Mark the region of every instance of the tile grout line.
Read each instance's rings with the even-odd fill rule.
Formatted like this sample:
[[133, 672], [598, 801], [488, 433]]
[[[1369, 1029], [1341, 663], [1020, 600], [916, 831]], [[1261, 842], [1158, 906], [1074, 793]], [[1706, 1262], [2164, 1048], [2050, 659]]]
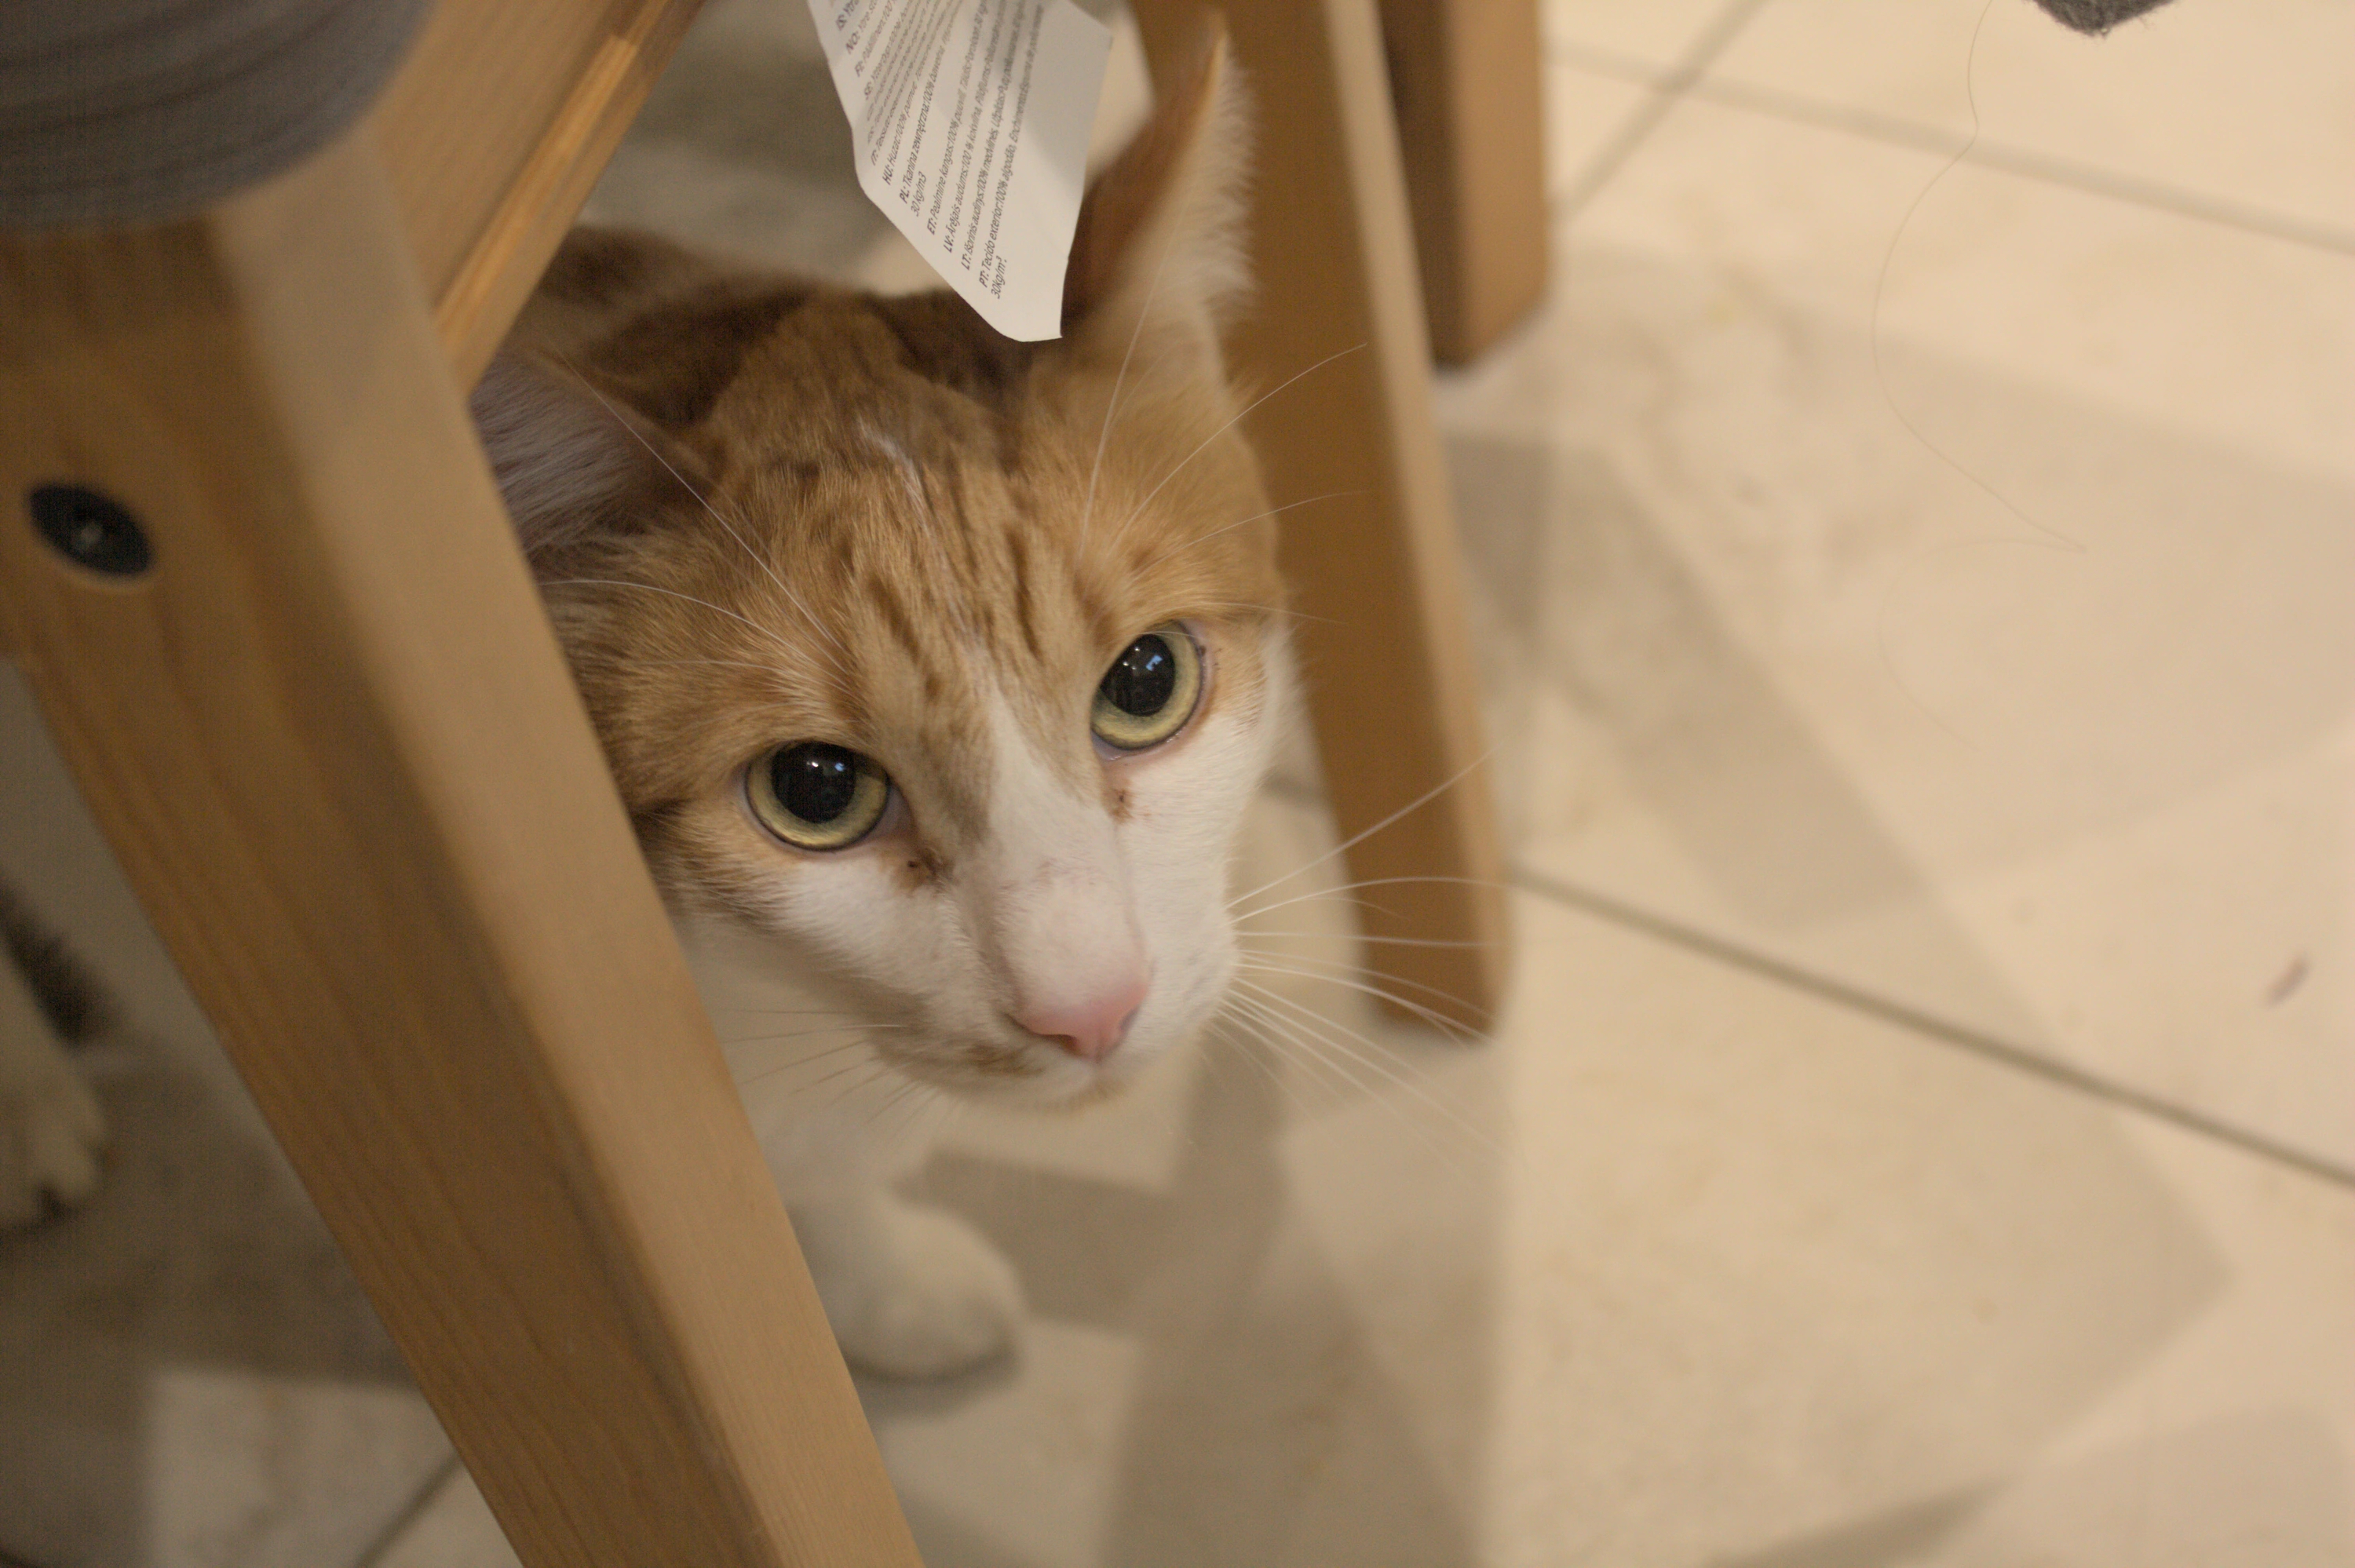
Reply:
[[[1550, 59], [1593, 74], [1650, 88], [1657, 94], [1691, 97], [1719, 105], [1947, 156], [1962, 152], [1961, 162], [2337, 254], [2355, 255], [2355, 233], [2324, 223], [2278, 213], [1988, 140], [1855, 108], [1823, 102], [1765, 87], [1703, 74], [1681, 80], [1679, 69], [1663, 72], [1634, 58], [1584, 46], [1558, 44], [1548, 49]], [[1594, 195], [1583, 180], [1559, 206], [1558, 212], [1573, 211]], [[1646, 134], [1668, 107], [1663, 101], [1643, 130]], [[1615, 163], [1633, 148], [1618, 148], [1615, 143], [1607, 151]]]
[[1665, 90], [1672, 85], [1678, 68], [1657, 65], [1640, 57], [1590, 44], [1566, 40], [1548, 43], [1543, 49], [1546, 61], [1636, 85]]
[[2021, 1046], [1961, 1026], [1827, 976], [1821, 975], [1517, 863], [1508, 871], [1508, 882], [1533, 895], [1918, 1033], [1953, 1048], [2147, 1117], [2339, 1187], [2355, 1191], [2355, 1171], [2294, 1147], [2044, 1056]]
[[1589, 161], [1568, 190], [1548, 201], [1549, 217], [1556, 224], [1568, 224], [1590, 202], [1673, 108], [1678, 99], [1701, 79], [1709, 65], [1764, 5], [1766, 0], [1730, 0], [1671, 67], [1646, 82], [1651, 94], [1620, 126]]
[[408, 1531], [462, 1467], [459, 1456], [453, 1451], [393, 1515], [353, 1562], [353, 1568], [377, 1568], [392, 1550], [399, 1545]]
[[[2169, 1124], [2331, 1184], [2355, 1190], [2355, 1170], [2040, 1054], [2028, 1048], [1959, 1025], [1858, 987], [1806, 969], [1514, 862], [1508, 863], [1506, 883], [1527, 893], [1923, 1035], [1955, 1048]], [[1263, 788], [1267, 795], [1329, 811], [1330, 800], [1322, 790], [1286, 779], [1270, 779]]]
[[2355, 234], [2324, 224], [2257, 208], [1980, 138], [1974, 143], [1966, 136], [1866, 111], [1826, 104], [1737, 81], [1713, 79], [1694, 83], [1688, 90], [1696, 97], [1725, 106], [1846, 132], [1870, 139], [1951, 156], [1960, 152], [1962, 164], [1978, 165], [2335, 253], [2355, 255]]

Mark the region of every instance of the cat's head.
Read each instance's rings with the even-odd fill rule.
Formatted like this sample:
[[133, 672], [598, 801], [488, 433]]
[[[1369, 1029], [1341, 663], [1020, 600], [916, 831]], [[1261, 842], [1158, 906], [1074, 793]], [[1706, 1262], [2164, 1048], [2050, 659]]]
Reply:
[[1198, 1029], [1224, 999], [1236, 959], [1224, 896], [1227, 858], [1287, 703], [1273, 528], [1218, 341], [1241, 292], [1245, 118], [1222, 42], [1214, 39], [1191, 86], [1172, 96], [1087, 193], [1067, 281], [1063, 339], [1028, 346], [1000, 338], [949, 292], [885, 300], [711, 263], [646, 237], [581, 231], [570, 239], [474, 402], [485, 440], [653, 868], [691, 941], [729, 948], [838, 997], [877, 1025], [872, 1043], [893, 1065], [936, 1085], [1061, 1102], [1109, 1088]]

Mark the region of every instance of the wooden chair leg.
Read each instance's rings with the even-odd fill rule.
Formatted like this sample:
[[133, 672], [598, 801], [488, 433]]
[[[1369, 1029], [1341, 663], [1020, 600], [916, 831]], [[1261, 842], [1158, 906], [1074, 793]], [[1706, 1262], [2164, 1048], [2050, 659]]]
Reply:
[[447, 0], [435, 6], [407, 60], [372, 111], [378, 143], [445, 348], [463, 385], [471, 386], [486, 366], [698, 10], [701, 0]]
[[[1448, 486], [1430, 403], [1428, 350], [1373, 0], [1240, 0], [1228, 11], [1237, 55], [1252, 86], [1260, 123], [1252, 247], [1259, 284], [1256, 305], [1233, 345], [1237, 366], [1268, 388], [1307, 372], [1261, 404], [1249, 421], [1275, 504], [1346, 493], [1286, 515], [1283, 560], [1304, 618], [1296, 628], [1329, 796], [1344, 836], [1368, 833], [1347, 855], [1353, 879], [1366, 883], [1369, 969], [1410, 1000], [1479, 1028], [1499, 1004], [1509, 959], [1502, 872]], [[1140, 0], [1135, 7], [1156, 75], [1183, 69], [1199, 37], [1195, 0]]]
[[1544, 172], [1540, 38], [1537, 0], [1379, 0], [1433, 350], [1441, 363], [1465, 364], [1486, 350], [1540, 300], [1547, 284], [1548, 220]]
[[362, 135], [196, 219], [149, 230], [0, 237], [0, 626], [151, 914], [527, 1564], [914, 1564], [915, 1554], [786, 1222], [517, 550], [429, 315], [379, 164]]

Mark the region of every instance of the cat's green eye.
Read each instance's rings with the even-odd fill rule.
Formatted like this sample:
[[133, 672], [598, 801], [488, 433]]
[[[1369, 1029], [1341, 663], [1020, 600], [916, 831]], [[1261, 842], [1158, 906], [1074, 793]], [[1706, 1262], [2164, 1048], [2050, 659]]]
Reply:
[[890, 798], [889, 777], [868, 758], [845, 747], [823, 743], [803, 742], [782, 747], [753, 764], [746, 780], [750, 802], [762, 825], [789, 844], [810, 852], [844, 849], [864, 838], [882, 818]]
[[1107, 744], [1121, 750], [1141, 750], [1168, 739], [1185, 726], [1194, 711], [1201, 688], [1200, 655], [1190, 634], [1175, 623], [1160, 626], [1135, 640], [1113, 663], [1100, 683], [1091, 720], [1094, 733]]

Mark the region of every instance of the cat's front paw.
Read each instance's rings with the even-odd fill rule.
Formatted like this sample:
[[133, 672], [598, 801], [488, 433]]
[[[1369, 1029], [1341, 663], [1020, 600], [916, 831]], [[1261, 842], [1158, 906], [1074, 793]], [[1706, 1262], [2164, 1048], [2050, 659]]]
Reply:
[[899, 1378], [924, 1379], [952, 1376], [1007, 1352], [1013, 1344], [1023, 1305], [1019, 1283], [1010, 1265], [978, 1232], [959, 1218], [934, 1208], [894, 1203], [874, 1250], [850, 1268], [823, 1270], [816, 1281], [845, 1358], [862, 1370]]
[[0, 1227], [22, 1225], [41, 1218], [48, 1203], [68, 1206], [80, 1202], [95, 1188], [99, 1176], [98, 1152], [104, 1140], [104, 1122], [98, 1102], [74, 1066], [61, 1054], [48, 1052], [10, 1064], [18, 1070], [0, 1073]]

